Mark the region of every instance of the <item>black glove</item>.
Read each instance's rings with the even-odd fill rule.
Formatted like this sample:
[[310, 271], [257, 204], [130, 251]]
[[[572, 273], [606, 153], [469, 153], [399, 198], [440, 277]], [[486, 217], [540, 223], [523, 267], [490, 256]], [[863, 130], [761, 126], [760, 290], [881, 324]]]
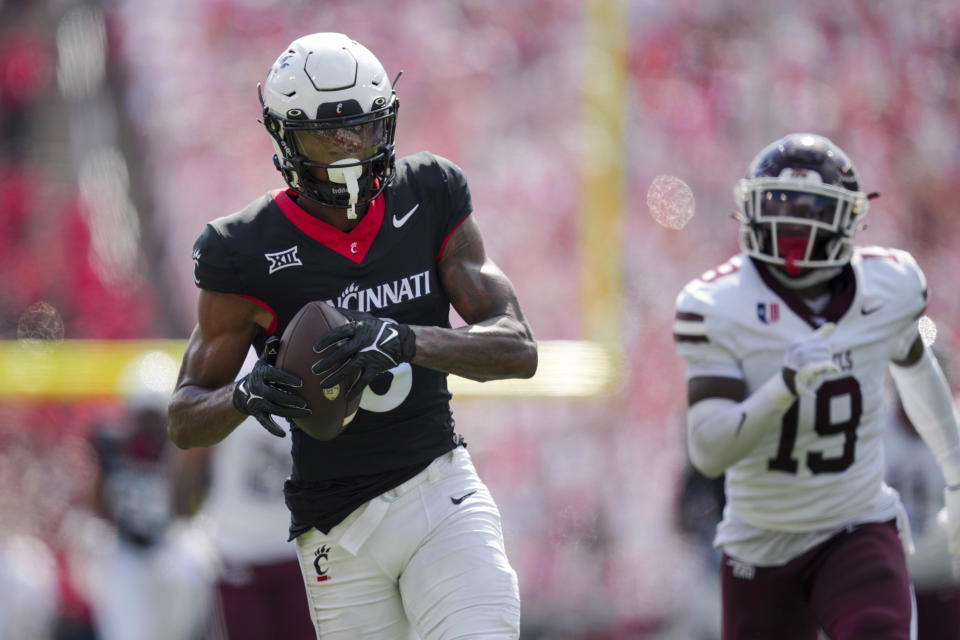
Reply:
[[302, 380], [297, 376], [273, 365], [279, 352], [280, 340], [274, 336], [267, 340], [263, 352], [251, 371], [237, 382], [233, 395], [233, 403], [237, 410], [245, 414], [253, 416], [265, 429], [275, 436], [284, 437], [286, 432], [273, 420], [272, 414], [289, 418], [308, 416], [312, 413], [304, 398], [283, 388], [299, 388], [303, 386]]
[[402, 363], [412, 361], [416, 350], [415, 335], [410, 327], [385, 318], [381, 319], [367, 313], [343, 309], [337, 309], [350, 320], [347, 324], [335, 328], [320, 338], [313, 348], [315, 353], [320, 353], [327, 347], [343, 340], [347, 341], [311, 367], [313, 372], [319, 374], [345, 359], [344, 364], [324, 378], [321, 384], [323, 388], [329, 388], [345, 380], [350, 380], [359, 373], [359, 377], [348, 392], [348, 402], [354, 399], [377, 375]]

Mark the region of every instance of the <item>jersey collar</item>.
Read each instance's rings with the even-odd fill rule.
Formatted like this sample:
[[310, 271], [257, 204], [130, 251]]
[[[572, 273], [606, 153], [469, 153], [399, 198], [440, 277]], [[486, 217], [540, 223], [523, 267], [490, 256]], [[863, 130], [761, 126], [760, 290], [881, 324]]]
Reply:
[[784, 286], [772, 275], [768, 271], [767, 265], [750, 257], [753, 262], [756, 270], [763, 282], [781, 298], [794, 313], [815, 329], [825, 322], [838, 322], [852, 306], [856, 293], [857, 287], [856, 276], [850, 264], [845, 265], [842, 271], [832, 282], [831, 298], [825, 309], [820, 313], [815, 313], [796, 292]]
[[290, 189], [278, 189], [270, 193], [283, 214], [301, 231], [318, 242], [356, 263], [362, 263], [381, 227], [385, 212], [385, 197], [382, 192], [370, 205], [367, 212], [357, 225], [350, 232], [345, 232], [309, 214], [296, 203], [296, 192]]

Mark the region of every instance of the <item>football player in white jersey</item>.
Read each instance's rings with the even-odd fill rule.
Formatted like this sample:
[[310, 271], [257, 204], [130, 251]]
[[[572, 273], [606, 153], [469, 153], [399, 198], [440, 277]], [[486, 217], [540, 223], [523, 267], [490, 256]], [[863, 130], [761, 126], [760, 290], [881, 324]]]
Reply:
[[814, 134], [791, 134], [767, 146], [756, 156], [734, 190], [739, 209], [741, 254], [687, 284], [677, 298], [674, 332], [678, 354], [687, 361], [689, 455], [694, 465], [708, 477], [724, 474], [727, 503], [714, 543], [724, 551], [721, 579], [724, 639], [768, 638], [814, 640], [820, 628], [833, 640], [911, 639], [913, 606], [904, 550], [909, 547], [909, 526], [899, 496], [884, 483], [884, 377], [889, 370], [909, 416], [934, 454], [945, 480], [946, 520], [952, 556], [960, 559], [960, 436], [948, 386], [934, 355], [923, 345], [916, 324], [928, 304], [925, 277], [910, 253], [895, 249], [854, 247], [853, 239], [866, 214], [870, 197], [860, 189], [855, 168], [846, 154], [830, 140]]
[[[311, 640], [316, 637], [308, 607], [296, 546], [286, 540], [289, 517], [283, 494], [283, 484], [289, 473], [290, 444], [288, 440], [275, 437], [259, 426], [255, 418], [249, 416], [230, 436], [215, 446], [178, 451], [172, 480], [178, 509], [186, 514], [196, 512], [194, 523], [208, 538], [217, 558], [215, 617], [217, 631], [212, 640], [258, 640], [269, 637], [291, 640]], [[257, 360], [256, 352], [252, 348], [237, 377], [248, 375]]]

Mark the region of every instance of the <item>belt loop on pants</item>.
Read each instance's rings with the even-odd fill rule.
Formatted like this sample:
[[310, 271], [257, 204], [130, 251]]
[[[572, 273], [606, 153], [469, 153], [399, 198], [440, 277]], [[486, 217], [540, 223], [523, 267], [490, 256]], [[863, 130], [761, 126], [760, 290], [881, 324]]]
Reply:
[[367, 539], [375, 530], [386, 514], [395, 497], [383, 494], [369, 501], [360, 515], [345, 531], [338, 542], [339, 546], [355, 557], [359, 550]]

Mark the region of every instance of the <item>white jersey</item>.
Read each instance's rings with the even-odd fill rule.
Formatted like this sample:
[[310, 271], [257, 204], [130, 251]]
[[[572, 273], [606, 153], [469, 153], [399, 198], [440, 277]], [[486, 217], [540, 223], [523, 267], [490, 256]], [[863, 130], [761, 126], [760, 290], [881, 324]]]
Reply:
[[[265, 564], [296, 557], [295, 545], [287, 541], [290, 515], [284, 501], [283, 486], [291, 468], [290, 439], [272, 436], [252, 417], [247, 417], [230, 436], [212, 448], [209, 490], [199, 514], [221, 557], [228, 562], [244, 564]], [[244, 374], [252, 368], [256, 355], [251, 353], [240, 373]]]
[[926, 282], [911, 254], [895, 249], [863, 248], [856, 251], [849, 266], [844, 268], [829, 302], [818, 314], [743, 253], [686, 285], [678, 297], [675, 337], [678, 354], [688, 361], [688, 377], [716, 375], [743, 379], [750, 394], [779, 372], [790, 343], [827, 321], [837, 323], [829, 342], [840, 372], [826, 378], [814, 397], [800, 397], [749, 453], [726, 471], [727, 506], [716, 543], [724, 545], [724, 524], [733, 523], [740, 540], [759, 530], [819, 535], [853, 523], [892, 518], [900, 508], [897, 495], [883, 484], [884, 383], [888, 362], [905, 357], [916, 333], [916, 321], [926, 308]]
[[200, 512], [213, 541], [223, 559], [235, 563], [262, 564], [295, 558], [296, 551], [294, 545], [287, 541], [290, 515], [284, 501], [283, 484], [290, 471], [290, 439], [270, 435], [253, 417], [247, 419], [228, 437], [213, 448], [210, 489]]

